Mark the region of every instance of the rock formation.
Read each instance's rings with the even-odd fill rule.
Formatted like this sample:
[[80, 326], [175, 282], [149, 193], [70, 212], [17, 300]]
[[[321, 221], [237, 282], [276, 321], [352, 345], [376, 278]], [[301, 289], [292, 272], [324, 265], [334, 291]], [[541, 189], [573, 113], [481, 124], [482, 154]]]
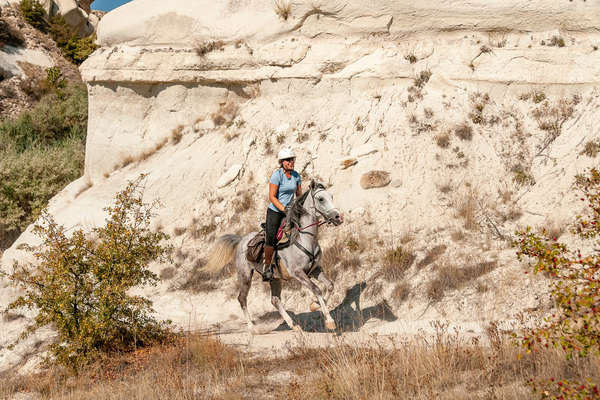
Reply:
[[48, 16], [52, 17], [56, 15], [61, 15], [67, 24], [75, 29], [81, 37], [88, 36], [92, 34], [99, 21], [95, 15], [91, 13], [90, 6], [91, 2], [88, 0], [81, 1], [73, 0], [42, 0], [40, 3], [42, 4]]
[[[233, 0], [224, 2], [135, 0], [104, 16], [98, 28], [99, 48], [80, 69], [89, 89], [89, 118], [85, 175], [52, 200], [50, 210], [64, 226], [92, 226], [103, 223], [103, 208], [126, 181], [148, 171], [147, 199], [160, 198], [164, 205], [156, 223], [174, 234], [172, 241], [182, 254], [174, 280], [148, 292], [160, 314], [188, 327], [221, 322], [238, 313], [238, 305], [220, 290], [209, 295], [174, 291], [206, 253], [215, 234], [253, 230], [264, 217], [268, 176], [277, 166], [275, 155], [280, 145], [293, 146], [298, 156], [296, 168], [307, 178], [327, 182], [346, 218], [345, 226], [329, 229], [325, 242], [360, 234], [368, 240], [371, 259], [355, 275], [337, 278], [338, 296], [348, 286], [366, 280], [377, 301], [391, 296], [395, 286], [376, 275], [382, 250], [399, 246], [410, 247], [420, 261], [411, 268], [411, 299], [394, 305], [403, 322], [381, 324], [367, 329], [378, 332], [410, 332], [418, 321], [443, 318], [467, 322], [495, 319], [509, 320], [526, 307], [537, 307], [544, 283], [541, 278], [525, 277], [507, 241], [518, 226], [563, 223], [578, 210], [570, 189], [574, 176], [596, 162], [582, 153], [586, 143], [600, 137], [597, 118], [600, 101], [600, 35], [597, 31], [600, 8], [595, 2], [538, 0], [474, 1], [296, 1], [284, 2]], [[477, 281], [482, 284], [449, 293], [441, 303], [430, 304], [425, 287], [441, 262], [464, 264], [494, 260], [499, 267]], [[365, 190], [360, 187], [361, 176], [370, 171], [388, 172], [387, 186]], [[28, 230], [2, 258], [3, 269], [25, 256], [17, 245], [36, 240]], [[428, 249], [443, 245], [449, 248], [436, 263], [426, 263]], [[0, 365], [14, 365], [20, 358], [0, 349]], [[286, 304], [306, 311], [311, 300], [297, 296]], [[11, 333], [1, 339], [0, 345], [14, 336], [20, 320], [6, 323]], [[272, 309], [265, 299], [252, 305], [255, 313]], [[0, 287], [0, 297], [6, 300], [15, 293]], [[221, 288], [234, 287], [230, 279]]]

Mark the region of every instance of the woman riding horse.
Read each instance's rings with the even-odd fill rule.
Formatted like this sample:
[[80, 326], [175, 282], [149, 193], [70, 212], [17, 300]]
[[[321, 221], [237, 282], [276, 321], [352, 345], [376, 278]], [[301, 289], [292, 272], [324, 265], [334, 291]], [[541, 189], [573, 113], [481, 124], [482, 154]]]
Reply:
[[264, 281], [270, 281], [273, 277], [274, 267], [272, 258], [277, 241], [276, 235], [282, 221], [286, 214], [286, 207], [293, 202], [294, 196], [301, 196], [302, 192], [300, 174], [294, 170], [295, 159], [295, 155], [292, 149], [284, 147], [278, 152], [278, 159], [280, 166], [271, 176], [269, 184], [269, 197], [270, 203], [267, 209], [265, 229], [264, 261], [262, 277]]

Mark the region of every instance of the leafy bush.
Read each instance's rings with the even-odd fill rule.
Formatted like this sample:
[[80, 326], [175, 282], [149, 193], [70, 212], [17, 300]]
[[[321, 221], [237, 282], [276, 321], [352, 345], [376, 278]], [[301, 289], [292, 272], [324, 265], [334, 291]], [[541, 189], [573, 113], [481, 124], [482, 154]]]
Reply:
[[26, 21], [35, 28], [43, 32], [49, 32], [53, 39], [61, 49], [64, 56], [79, 66], [97, 47], [94, 43], [95, 39], [95, 34], [87, 37], [80, 38], [76, 31], [66, 23], [63, 17], [59, 15], [52, 17], [48, 23], [47, 16], [44, 8], [37, 0], [21, 0], [20, 8]]
[[[517, 232], [518, 258], [531, 257], [536, 261], [534, 272], [545, 272], [554, 278], [551, 287], [551, 295], [557, 308], [556, 312], [547, 318], [543, 326], [526, 331], [521, 338], [521, 343], [529, 352], [539, 347], [559, 347], [566, 351], [568, 359], [574, 356], [585, 357], [592, 355], [600, 355], [600, 313], [598, 288], [600, 287], [600, 254], [595, 250], [590, 254], [585, 254], [581, 251], [571, 249], [565, 244], [557, 241], [556, 237], [534, 234], [529, 227], [525, 231]], [[573, 232], [587, 244], [584, 248], [598, 247], [600, 231], [600, 172], [596, 169], [591, 169], [587, 175], [576, 180], [575, 187], [583, 193], [581, 200], [585, 202], [589, 212], [587, 217], [578, 216], [574, 224]], [[598, 385], [590, 382], [574, 382], [558, 379], [545, 382], [531, 382], [534, 391], [540, 390], [543, 396], [557, 398], [599, 398]]]
[[34, 308], [38, 311], [32, 323], [19, 337], [23, 338], [42, 327], [53, 324], [58, 332], [58, 341], [50, 346], [50, 351], [57, 363], [77, 370], [103, 352], [118, 351], [129, 351], [156, 341], [161, 341], [169, 336], [168, 322], [158, 322], [152, 316], [151, 302], [145, 298], [128, 294], [129, 289], [139, 285], [156, 284], [158, 277], [147, 268], [152, 261], [169, 262], [171, 248], [162, 244], [169, 236], [161, 232], [153, 232], [149, 230], [150, 221], [157, 203], [148, 204], [142, 202], [144, 174], [116, 194], [114, 205], [105, 208], [108, 214], [105, 227], [93, 228], [91, 236], [80, 229], [68, 236], [64, 227], [57, 224], [51, 215], [44, 211], [33, 231], [43, 240], [39, 247], [24, 246], [40, 261], [38, 265], [26, 268], [15, 263], [15, 271], [8, 278], [23, 290], [24, 294], [9, 304], [8, 310], [23, 308]]
[[48, 27], [48, 23], [46, 20], [46, 13], [42, 5], [36, 0], [21, 0], [20, 5], [20, 9], [26, 22], [35, 28], [43, 32], [46, 32]]
[[85, 136], [87, 127], [87, 93], [83, 85], [65, 88], [63, 99], [55, 93], [46, 96], [31, 111], [22, 113], [17, 119], [0, 122], [0, 249], [8, 247], [18, 235], [22, 231], [39, 216], [41, 209], [47, 204], [48, 200], [61, 190], [65, 185], [80, 176], [83, 172]]
[[0, 123], [0, 151], [3, 146], [12, 146], [18, 153], [37, 146], [46, 146], [58, 144], [63, 140], [70, 138], [81, 138], [85, 137], [87, 126], [87, 92], [84, 85], [74, 85], [65, 89], [62, 96], [56, 93], [52, 93], [45, 97], [35, 106], [33, 110], [24, 112], [14, 120]]
[[84, 144], [81, 139], [75, 138], [64, 142], [63, 146], [54, 146], [47, 148], [35, 148], [21, 153], [11, 152], [2, 152], [0, 159], [0, 248], [8, 247], [25, 228], [37, 218], [50, 199], [68, 183], [81, 176], [84, 162]]
[[64, 56], [79, 66], [97, 47], [94, 43], [95, 39], [95, 34], [84, 38], [80, 38], [77, 33], [67, 24], [62, 16], [56, 16], [51, 19], [50, 28], [50, 33], [53, 39], [61, 49]]

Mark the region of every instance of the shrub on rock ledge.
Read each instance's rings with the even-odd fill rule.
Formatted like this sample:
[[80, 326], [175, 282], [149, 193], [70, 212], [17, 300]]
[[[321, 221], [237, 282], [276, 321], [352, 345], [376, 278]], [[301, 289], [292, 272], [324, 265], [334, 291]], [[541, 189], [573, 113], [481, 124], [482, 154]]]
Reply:
[[103, 352], [128, 351], [158, 341], [162, 341], [170, 336], [169, 322], [158, 322], [151, 314], [151, 302], [146, 298], [128, 294], [129, 289], [139, 285], [156, 284], [158, 277], [147, 268], [151, 261], [169, 261], [171, 248], [161, 243], [169, 237], [161, 232], [149, 231], [150, 220], [157, 203], [147, 204], [142, 202], [143, 174], [117, 194], [114, 205], [104, 208], [109, 214], [104, 227], [94, 228], [90, 236], [78, 229], [68, 237], [65, 228], [54, 221], [51, 215], [44, 211], [33, 231], [43, 240], [40, 247], [23, 246], [34, 253], [40, 264], [26, 267], [16, 264], [14, 272], [8, 276], [11, 281], [23, 289], [24, 294], [8, 305], [8, 311], [23, 307], [36, 309], [37, 313], [31, 325], [21, 334], [20, 340], [44, 326], [53, 325], [58, 332], [58, 341], [50, 346], [50, 352], [56, 362], [76, 371]]

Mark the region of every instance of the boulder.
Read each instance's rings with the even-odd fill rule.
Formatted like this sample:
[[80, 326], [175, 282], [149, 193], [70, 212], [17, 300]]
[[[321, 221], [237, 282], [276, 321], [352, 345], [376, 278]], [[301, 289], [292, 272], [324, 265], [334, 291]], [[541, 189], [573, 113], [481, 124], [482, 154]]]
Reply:
[[362, 175], [360, 182], [361, 187], [364, 189], [369, 189], [383, 187], [388, 185], [391, 181], [391, 175], [389, 172], [377, 170], [373, 170], [375, 171], [370, 171]]
[[217, 188], [222, 188], [228, 185], [236, 179], [243, 165], [239, 164], [234, 164], [220, 177], [216, 184]]

